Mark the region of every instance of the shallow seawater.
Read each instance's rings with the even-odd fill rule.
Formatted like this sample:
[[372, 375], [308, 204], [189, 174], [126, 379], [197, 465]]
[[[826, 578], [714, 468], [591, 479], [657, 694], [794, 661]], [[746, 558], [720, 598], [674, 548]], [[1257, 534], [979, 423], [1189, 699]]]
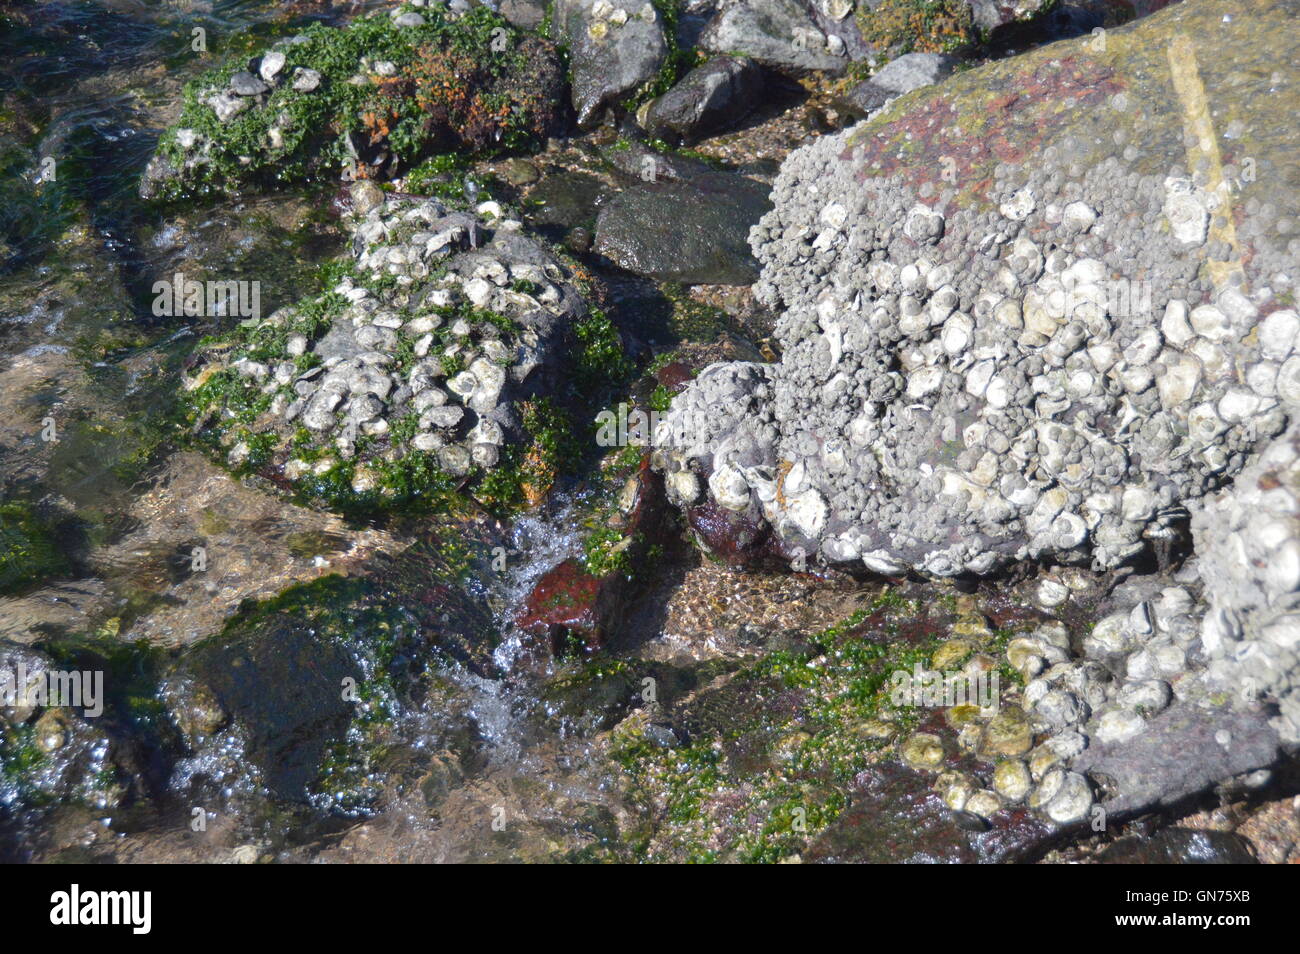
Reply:
[[[352, 16], [368, 6], [256, 1], [155, 3], [120, 1], [27, 4], [0, 23], [0, 55], [8, 64], [0, 81], [0, 375], [0, 502], [18, 501], [44, 522], [65, 561], [51, 577], [0, 596], [0, 636], [17, 644], [90, 647], [91, 655], [141, 651], [151, 678], [161, 683], [187, 648], [218, 632], [244, 600], [263, 600], [334, 571], [365, 575], [386, 559], [397, 565], [384, 599], [398, 617], [427, 611], [419, 561], [401, 556], [411, 530], [357, 525], [288, 503], [279, 495], [240, 484], [200, 456], [177, 447], [169, 414], [185, 361], [197, 340], [237, 319], [219, 315], [194, 319], [157, 313], [154, 283], [177, 274], [259, 282], [263, 315], [310, 292], [317, 264], [343, 251], [326, 189], [225, 199], [160, 211], [137, 200], [138, 178], [189, 77], [233, 51], [343, 11]], [[85, 815], [89, 830], [118, 833], [168, 858], [185, 854], [169, 840], [186, 829], [196, 803], [234, 827], [230, 838], [275, 849], [311, 844], [362, 818], [410, 822], [439, 840], [448, 856], [478, 857], [479, 814], [464, 790], [594, 791], [580, 740], [566, 743], [538, 689], [538, 672], [520, 665], [527, 646], [512, 619], [538, 577], [560, 560], [581, 554], [581, 513], [590, 490], [557, 491], [544, 507], [495, 532], [504, 562], [493, 568], [494, 549], [477, 544], [483, 570], [462, 579], [466, 601], [486, 625], [466, 655], [422, 660], [429, 689], [395, 713], [380, 761], [359, 787], [375, 798], [341, 812], [328, 796], [302, 802], [275, 797], [237, 732], [181, 752], [149, 693], [113, 703], [109, 736], [129, 751], [137, 772], [126, 800], [15, 810], [3, 823], [4, 855], [106, 856], [80, 836], [62, 845], [59, 833]], [[53, 790], [61, 773], [81, 771], [69, 758], [46, 754], [40, 776], [4, 781], [11, 808], [21, 788]], [[189, 49], [196, 28], [205, 31], [207, 56]], [[92, 740], [90, 749], [101, 771], [108, 742]], [[446, 787], [450, 803], [431, 808], [432, 790]], [[196, 547], [212, 565], [196, 571]], [[351, 633], [362, 644], [374, 634]]]

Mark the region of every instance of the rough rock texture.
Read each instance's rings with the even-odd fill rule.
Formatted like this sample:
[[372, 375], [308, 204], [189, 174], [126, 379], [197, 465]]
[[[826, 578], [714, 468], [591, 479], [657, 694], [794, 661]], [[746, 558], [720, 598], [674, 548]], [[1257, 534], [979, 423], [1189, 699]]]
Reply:
[[1039, 12], [1042, 8], [1048, 5], [1047, 0], [968, 0], [971, 9], [973, 21], [978, 28], [987, 31], [1006, 24], [1027, 19]]
[[505, 0], [499, 6], [499, 12], [511, 25], [530, 30], [535, 29], [545, 20], [547, 4], [541, 0]]
[[686, 283], [749, 284], [757, 277], [758, 269], [745, 238], [750, 228], [770, 207], [767, 185], [732, 173], [706, 172], [683, 179], [638, 182], [608, 202], [597, 219], [596, 250], [629, 271], [659, 279]]
[[752, 59], [738, 56], [717, 56], [693, 70], [667, 93], [648, 104], [643, 125], [652, 136], [678, 141], [691, 142], [740, 120], [756, 105], [763, 88], [762, 71]]
[[[833, 562], [860, 561], [875, 572], [985, 573], [1010, 560], [1046, 559], [1118, 566], [1170, 531], [1187, 505], [1238, 473], [1258, 440], [1279, 434], [1300, 394], [1293, 379], [1292, 297], [1300, 239], [1295, 235], [1300, 178], [1288, 115], [1296, 97], [1290, 4], [1183, 4], [1108, 34], [1103, 50], [1080, 38], [950, 78], [942, 86], [903, 97], [876, 119], [792, 154], [773, 188], [774, 209], [750, 234], [763, 271], [757, 294], [783, 313], [776, 328], [783, 359], [773, 366], [729, 365], [707, 370], [675, 403], [658, 436], [670, 494], [689, 506], [704, 492], [731, 510], [760, 512], [788, 543]], [[1278, 68], [1270, 74], [1255, 68], [1261, 56]]]
[[563, 0], [557, 6], [555, 15], [569, 41], [572, 59], [572, 100], [581, 127], [591, 127], [601, 119], [602, 110], [639, 89], [658, 72], [668, 51], [661, 20], [650, 0]]
[[522, 632], [544, 640], [539, 661], [546, 662], [579, 647], [589, 652], [602, 648], [608, 635], [616, 629], [628, 599], [637, 588], [624, 566], [641, 566], [652, 546], [662, 545], [670, 523], [660, 477], [650, 469], [648, 454], [625, 484], [617, 502], [617, 518], [622, 536], [609, 548], [620, 555], [615, 568], [596, 576], [584, 559], [568, 558], [543, 574], [530, 591], [514, 620]]
[[338, 29], [314, 23], [300, 34], [278, 41], [253, 59], [233, 59], [203, 74], [187, 86], [181, 116], [159, 139], [159, 147], [140, 180], [142, 198], [170, 198], [206, 191], [233, 192], [246, 185], [293, 182], [323, 174], [328, 177], [383, 178], [404, 170], [428, 153], [456, 150], [487, 152], [538, 144], [562, 126], [565, 80], [555, 45], [539, 36], [520, 34], [485, 7], [461, 14], [434, 9], [418, 14], [371, 15]]
[[848, 16], [852, 5], [833, 0], [822, 6], [833, 11], [830, 15], [806, 0], [745, 0], [722, 9], [705, 29], [700, 38], [700, 47], [710, 52], [743, 54], [770, 68], [796, 74], [817, 70], [835, 73], [841, 72], [853, 61], [864, 58], [868, 51], [853, 19]]
[[1107, 780], [1115, 789], [1114, 797], [1104, 804], [1109, 813], [1119, 816], [1158, 806], [1168, 806], [1231, 777], [1271, 765], [1277, 757], [1277, 738], [1253, 717], [1225, 709], [1208, 712], [1178, 704], [1154, 719], [1148, 729], [1135, 739], [1121, 744], [1100, 744], [1086, 751], [1073, 765], [1074, 770]]
[[989, 822], [970, 832], [957, 825], [923, 774], [894, 763], [870, 767], [856, 778], [851, 807], [813, 843], [803, 860], [808, 863], [1009, 863], [1031, 859], [1052, 832], [1052, 827], [1021, 807], [1001, 807]]
[[[1258, 698], [1277, 706], [1279, 713], [1273, 724], [1286, 742], [1300, 742], [1300, 427], [1293, 425], [1241, 473], [1230, 488], [1202, 502], [1193, 515], [1193, 531], [1203, 579], [1210, 604], [1200, 630], [1204, 650], [1211, 659], [1209, 683], [1245, 703]], [[1300, 329], [1291, 312], [1276, 312], [1257, 330], [1262, 341], [1272, 341], [1280, 323], [1286, 323], [1285, 335]]]
[[939, 82], [952, 73], [959, 61], [954, 57], [938, 53], [909, 53], [891, 61], [868, 80], [854, 87], [844, 94], [844, 98], [857, 110], [868, 115], [883, 107], [902, 94]]
[[399, 496], [420, 491], [409, 480], [460, 479], [494, 470], [508, 447], [526, 436], [521, 401], [552, 392], [567, 380], [573, 322], [586, 314], [586, 304], [566, 266], [488, 202], [476, 214], [449, 209], [436, 200], [393, 198], [381, 201], [353, 224], [354, 265], [325, 295], [279, 311], [242, 329], [235, 342], [219, 342], [203, 353], [187, 384], [198, 428], [215, 428], [229, 464], [273, 471], [298, 488], [348, 484], [355, 495]]

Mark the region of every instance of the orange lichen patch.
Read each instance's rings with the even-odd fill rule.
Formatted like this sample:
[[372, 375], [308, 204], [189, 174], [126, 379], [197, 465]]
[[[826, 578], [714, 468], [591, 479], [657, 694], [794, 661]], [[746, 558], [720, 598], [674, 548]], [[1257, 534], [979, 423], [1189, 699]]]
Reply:
[[[424, 117], [425, 129], [436, 137], [443, 129], [452, 130], [459, 141], [476, 149], [494, 146], [514, 123], [515, 131], [541, 138], [545, 133], [543, 114], [536, 107], [543, 104], [527, 102], [531, 92], [512, 98], [492, 91], [495, 87], [490, 62], [468, 54], [429, 48], [423, 50], [412, 65], [409, 75], [414, 87], [413, 101]], [[529, 121], [520, 124], [525, 115]]]
[[970, 7], [964, 0], [883, 0], [870, 9], [863, 3], [859, 18], [864, 40], [874, 48], [900, 53], [915, 52], [931, 52], [950, 53], [972, 44], [977, 38]]
[[539, 505], [546, 497], [555, 482], [557, 468], [548, 460], [544, 450], [535, 445], [528, 450], [523, 462], [521, 485], [529, 508]]
[[782, 507], [788, 506], [788, 502], [784, 492], [784, 483], [787, 476], [793, 468], [793, 463], [785, 460], [780, 460], [777, 465], [776, 490], [776, 497], [778, 504]]

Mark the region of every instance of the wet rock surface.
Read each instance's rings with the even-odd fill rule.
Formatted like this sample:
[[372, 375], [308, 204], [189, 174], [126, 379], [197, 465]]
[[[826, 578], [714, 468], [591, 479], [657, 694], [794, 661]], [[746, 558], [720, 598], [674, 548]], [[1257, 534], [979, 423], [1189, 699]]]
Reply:
[[614, 631], [621, 625], [623, 612], [635, 591], [631, 569], [645, 561], [651, 548], [661, 548], [667, 539], [668, 515], [660, 477], [650, 470], [647, 454], [619, 492], [615, 507], [605, 527], [616, 532], [600, 543], [598, 552], [589, 552], [584, 559], [569, 558], [542, 575], [528, 595], [514, 622], [522, 632], [545, 640], [544, 651], [558, 657], [576, 648], [589, 653], [603, 648]]
[[1109, 864], [1257, 864], [1258, 862], [1247, 840], [1234, 833], [1192, 831], [1176, 828], [1171, 828], [1159, 832], [1149, 839], [1126, 839], [1117, 842], [1101, 853], [1098, 861]]
[[354, 263], [321, 296], [243, 326], [233, 343], [212, 346], [213, 359], [202, 355], [187, 383], [196, 432], [214, 424], [211, 436], [231, 466], [250, 466], [335, 503], [352, 498], [399, 502], [418, 494], [431, 496], [468, 477], [496, 470], [510, 446], [525, 442], [530, 400], [557, 392], [579, 321], [587, 314], [587, 302], [558, 258], [522, 233], [519, 221], [502, 220], [499, 206], [485, 203], [477, 213], [452, 210], [435, 200], [384, 200], [383, 195], [352, 227]]
[[[55, 4], [18, 7], [0, 44], [16, 66], [0, 124], [8, 205], [0, 213], [0, 676], [12, 669], [102, 671], [104, 709], [0, 699], [0, 858], [23, 861], [1281, 863], [1300, 858], [1293, 642], [1296, 436], [1290, 421], [1297, 216], [1286, 5], [1166, 4], [926, 2], [907, 0], [630, 4], [393, 5], [377, 10], [257, 1], [210, 11], [239, 52], [215, 72], [173, 50], [187, 20], [168, 5], [79, 12], [74, 43]], [[260, 282], [261, 310], [150, 308], [152, 282], [185, 278]], [[143, 207], [135, 188], [152, 153], [145, 191], [190, 203]], [[645, 446], [663, 420], [681, 444]], [[43, 156], [58, 160], [57, 179], [32, 174]]]
[[653, 4], [633, 0], [561, 0], [554, 14], [570, 45], [572, 58], [573, 104], [580, 126], [591, 126], [601, 119], [604, 108], [615, 104], [650, 81], [660, 68], [668, 51], [662, 20]]
[[[447, 561], [444, 553], [422, 554], [417, 550], [401, 559], [387, 561], [367, 577], [348, 580], [332, 577], [285, 592], [276, 599], [247, 607], [216, 636], [193, 647], [163, 679], [160, 691], [182, 735], [186, 753], [179, 773], [188, 786], [263, 787], [278, 798], [348, 813], [362, 809], [376, 795], [369, 768], [393, 739], [393, 723], [422, 698], [432, 659], [455, 659], [480, 672], [491, 672], [487, 614], [461, 589], [456, 563]], [[389, 602], [400, 593], [398, 607]]]
[[656, 137], [689, 143], [741, 120], [754, 108], [763, 88], [762, 70], [750, 58], [737, 56], [718, 56], [691, 71], [672, 90], [648, 104], [643, 125], [649, 134]]
[[811, 847], [803, 861], [827, 863], [1005, 863], [1027, 860], [1040, 852], [1051, 827], [1022, 808], [1005, 810], [986, 822], [975, 817], [953, 816], [922, 774], [900, 765], [890, 765], [865, 771], [855, 782], [852, 805]]
[[657, 279], [687, 283], [748, 284], [757, 276], [757, 267], [746, 241], [750, 228], [769, 207], [767, 185], [734, 174], [722, 173], [698, 173], [687, 179], [636, 183], [605, 204], [597, 220], [595, 250], [626, 270]]

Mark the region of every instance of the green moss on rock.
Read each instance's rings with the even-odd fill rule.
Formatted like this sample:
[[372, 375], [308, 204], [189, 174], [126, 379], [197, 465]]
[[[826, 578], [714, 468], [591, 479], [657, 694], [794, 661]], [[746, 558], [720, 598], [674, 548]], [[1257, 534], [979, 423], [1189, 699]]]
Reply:
[[797, 855], [846, 808], [854, 776], [889, 752], [889, 739], [867, 729], [884, 721], [900, 733], [917, 724], [918, 710], [891, 701], [891, 674], [925, 664], [938, 638], [937, 631], [916, 634], [918, 606], [898, 603], [888, 592], [875, 603], [814, 637], [805, 646], [772, 652], [723, 683], [708, 688], [669, 713], [673, 726], [681, 725], [688, 744], [665, 747], [661, 733], [650, 732], [645, 717], [631, 717], [615, 730], [612, 756], [631, 777], [631, 799], [650, 818], [648, 829], [628, 834], [634, 851], [645, 860], [777, 862]]
[[871, 46], [895, 56], [916, 52], [954, 53], [972, 46], [979, 38], [967, 0], [882, 0], [875, 5], [859, 4], [857, 16], [864, 40]]
[[57, 546], [52, 528], [31, 505], [19, 502], [0, 504], [0, 593], [13, 593], [33, 586], [44, 580], [67, 571], [67, 561]]
[[[420, 10], [424, 24], [400, 27], [386, 11], [338, 28], [317, 24], [265, 51], [284, 56], [284, 65], [264, 84], [254, 69], [262, 60], [232, 59], [186, 85], [181, 116], [162, 136], [157, 154], [140, 187], [144, 197], [176, 198], [197, 193], [235, 191], [244, 184], [291, 183], [324, 173], [331, 179], [347, 168], [362, 179], [394, 175], [428, 154], [456, 150], [486, 153], [534, 147], [555, 127], [563, 82], [561, 64], [550, 41], [520, 32], [483, 6], [458, 16], [433, 7]], [[229, 90], [233, 76], [253, 88], [266, 87], [259, 95], [240, 95]]]

